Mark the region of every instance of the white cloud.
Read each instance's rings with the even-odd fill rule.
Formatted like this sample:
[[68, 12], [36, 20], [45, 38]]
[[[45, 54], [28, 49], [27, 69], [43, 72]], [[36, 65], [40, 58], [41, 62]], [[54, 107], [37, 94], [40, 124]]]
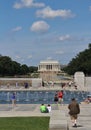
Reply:
[[17, 27], [12, 29], [12, 32], [16, 32], [22, 30], [22, 27], [20, 26]]
[[21, 59], [21, 58], [18, 54], [17, 56], [16, 54], [15, 59]]
[[71, 41], [75, 42], [78, 41], [82, 41], [80, 42], [87, 40], [85, 38], [81, 37], [71, 36], [68, 34], [64, 35], [63, 35], [59, 37], [59, 41]]
[[89, 10], [91, 11], [91, 6], [89, 6]]
[[37, 11], [36, 13], [37, 17], [48, 18], [53, 18], [57, 17], [66, 18], [74, 17], [75, 16], [72, 12], [71, 10], [61, 10], [63, 9], [56, 10], [52, 10], [49, 6], [45, 8]]
[[16, 2], [13, 7], [17, 9], [23, 8], [24, 7], [28, 8], [33, 7], [44, 7], [46, 5], [43, 3], [38, 3], [33, 1], [35, 0], [20, 0], [20, 2]]
[[18, 9], [22, 8], [22, 4], [18, 3], [15, 3], [13, 7], [14, 8]]
[[31, 27], [30, 30], [36, 32], [46, 32], [49, 28], [50, 26], [44, 21], [36, 21], [38, 22], [34, 22]]
[[69, 37], [71, 36], [67, 34], [67, 35], [60, 36], [59, 39], [60, 41], [71, 40], [73, 38]]

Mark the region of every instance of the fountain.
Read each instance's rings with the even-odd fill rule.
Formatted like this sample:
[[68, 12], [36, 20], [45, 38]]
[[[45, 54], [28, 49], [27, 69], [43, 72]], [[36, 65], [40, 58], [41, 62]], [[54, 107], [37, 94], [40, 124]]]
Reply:
[[[17, 91], [16, 94], [16, 98], [17, 104], [42, 104], [40, 103], [49, 104], [53, 104], [54, 102], [54, 96], [56, 92], [57, 91], [52, 91], [48, 90], [50, 91]], [[73, 97], [76, 98], [76, 99], [79, 103], [84, 100], [87, 96], [88, 94], [89, 96], [89, 92], [77, 91], [72, 91], [67, 90], [63, 92], [65, 93], [64, 94], [63, 101], [64, 99], [64, 104], [68, 104]], [[11, 103], [11, 96], [14, 91], [0, 91], [0, 104], [6, 104]]]
[[7, 100], [5, 100], [9, 102], [10, 100], [10, 92], [7, 92]]
[[26, 100], [24, 101], [29, 101], [29, 92], [26, 92]]

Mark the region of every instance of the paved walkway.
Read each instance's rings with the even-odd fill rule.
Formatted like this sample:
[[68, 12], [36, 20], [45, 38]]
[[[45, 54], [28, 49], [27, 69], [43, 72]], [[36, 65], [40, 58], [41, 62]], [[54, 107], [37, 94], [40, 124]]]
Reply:
[[[40, 113], [39, 107], [40, 109], [40, 104], [16, 104], [18, 105], [14, 108], [13, 109], [11, 104], [0, 104], [0, 117], [12, 117], [23, 116], [21, 117], [28, 116], [51, 116], [52, 112], [50, 113]], [[70, 118], [68, 114], [68, 111], [67, 104], [62, 106], [63, 105], [52, 104], [52, 111], [54, 110], [58, 110], [62, 111], [61, 110], [65, 112], [66, 117], [69, 129], [70, 130], [78, 129], [79, 130], [91, 130], [91, 104], [80, 104], [81, 112], [78, 119], [78, 126], [77, 128], [73, 128], [71, 122]]]
[[[80, 104], [80, 107], [81, 111], [79, 115], [78, 114], [78, 119], [77, 123], [78, 125], [77, 129], [80, 130], [91, 130], [91, 104]], [[63, 106], [62, 108], [65, 112], [68, 124], [69, 128], [69, 130], [73, 130], [77, 128], [73, 128], [72, 125], [68, 112], [68, 110], [67, 105]]]

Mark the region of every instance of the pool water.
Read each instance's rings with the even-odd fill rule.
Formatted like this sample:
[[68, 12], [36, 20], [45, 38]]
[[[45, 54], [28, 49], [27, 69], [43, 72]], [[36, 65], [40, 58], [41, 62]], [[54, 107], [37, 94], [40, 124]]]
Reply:
[[[17, 91], [16, 94], [16, 98], [17, 104], [43, 104], [41, 103], [48, 104], [53, 104], [54, 102], [54, 98], [56, 91]], [[64, 91], [64, 95], [63, 98], [64, 104], [68, 104], [71, 100], [71, 98], [76, 98], [76, 99], [79, 103], [85, 99], [89, 93], [90, 92], [78, 91]], [[13, 91], [10, 92], [2, 91], [0, 93], [0, 104], [7, 104], [11, 103], [11, 99]]]

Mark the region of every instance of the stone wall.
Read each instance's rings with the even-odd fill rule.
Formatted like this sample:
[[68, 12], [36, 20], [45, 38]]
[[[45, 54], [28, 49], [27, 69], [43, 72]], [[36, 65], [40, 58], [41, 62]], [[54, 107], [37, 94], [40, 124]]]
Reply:
[[85, 86], [87, 87], [91, 87], [91, 77], [85, 77]]
[[85, 76], [83, 72], [76, 72], [74, 75], [74, 80], [75, 84], [79, 87], [84, 87], [85, 85]]
[[9, 86], [16, 86], [16, 82], [18, 86], [24, 86], [25, 83], [28, 83], [28, 86], [34, 87], [38, 87], [42, 85], [42, 79], [40, 78], [0, 78], [0, 86], [7, 86], [9, 83]]
[[77, 86], [80, 87], [90, 88], [91, 90], [91, 77], [89, 77], [85, 76], [83, 72], [76, 72], [74, 75], [74, 81]]

